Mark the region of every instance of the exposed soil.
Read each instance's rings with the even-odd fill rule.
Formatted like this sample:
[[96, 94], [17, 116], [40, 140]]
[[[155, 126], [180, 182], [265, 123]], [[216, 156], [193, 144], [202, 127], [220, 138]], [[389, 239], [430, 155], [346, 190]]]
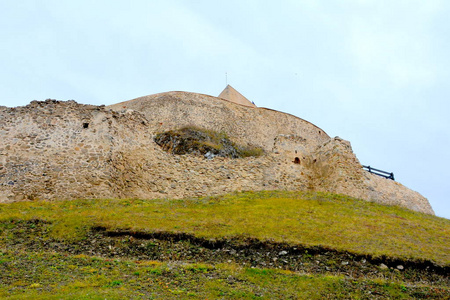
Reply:
[[377, 258], [329, 249], [321, 247], [309, 247], [264, 241], [248, 238], [237, 238], [214, 240], [207, 240], [183, 233], [172, 233], [164, 232], [148, 233], [124, 231], [109, 231], [104, 228], [96, 228], [89, 232], [84, 240], [76, 242], [70, 242], [60, 241], [46, 237], [50, 225], [38, 220], [33, 220], [15, 225], [9, 229], [9, 238], [2, 242], [10, 249], [27, 249], [27, 251], [54, 251], [73, 254], [82, 254], [114, 258], [128, 258], [138, 260], [180, 261], [188, 262], [221, 263], [229, 263], [233, 262], [245, 266], [263, 268], [280, 268], [304, 273], [341, 275], [351, 278], [384, 278], [392, 280], [400, 280], [414, 284], [433, 284], [450, 286], [449, 272], [450, 267], [438, 266], [428, 261], [413, 261], [382, 257]]

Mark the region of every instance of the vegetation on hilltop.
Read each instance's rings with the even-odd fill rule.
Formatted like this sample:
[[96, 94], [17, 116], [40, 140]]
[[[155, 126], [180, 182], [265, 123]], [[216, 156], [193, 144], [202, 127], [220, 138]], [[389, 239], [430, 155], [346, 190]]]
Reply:
[[249, 192], [197, 199], [171, 200], [110, 199], [100, 200], [84, 199], [60, 202], [19, 202], [0, 205], [0, 296], [14, 298], [70, 299], [131, 298], [226, 298], [245, 299], [306, 298], [310, 299], [337, 298], [427, 298], [444, 299], [450, 297], [448, 272], [450, 268], [450, 220], [391, 206], [384, 206], [339, 195], [325, 193], [267, 192]]
[[157, 134], [154, 139], [157, 144], [161, 146], [164, 150], [174, 154], [182, 155], [190, 153], [193, 154], [205, 155], [210, 157], [217, 156], [233, 158], [240, 158], [252, 156], [259, 156], [263, 154], [263, 149], [253, 146], [249, 146], [239, 145], [231, 141], [226, 133], [206, 129], [194, 126], [189, 126], [176, 130], [172, 130]]

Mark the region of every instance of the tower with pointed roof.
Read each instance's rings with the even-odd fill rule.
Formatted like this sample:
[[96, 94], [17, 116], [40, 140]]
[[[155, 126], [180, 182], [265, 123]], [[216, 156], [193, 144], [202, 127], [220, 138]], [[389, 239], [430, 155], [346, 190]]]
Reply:
[[229, 101], [238, 104], [250, 107], [256, 107], [256, 105], [250, 101], [231, 86], [227, 85], [225, 89], [222, 91], [218, 97]]

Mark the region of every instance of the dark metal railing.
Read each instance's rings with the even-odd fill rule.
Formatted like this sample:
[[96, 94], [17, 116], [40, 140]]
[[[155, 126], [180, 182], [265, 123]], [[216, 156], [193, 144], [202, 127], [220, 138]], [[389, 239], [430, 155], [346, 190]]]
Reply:
[[395, 180], [394, 178], [394, 174], [392, 172], [388, 172], [373, 168], [369, 166], [364, 166], [363, 164], [363, 168], [369, 172], [374, 174], [388, 179]]

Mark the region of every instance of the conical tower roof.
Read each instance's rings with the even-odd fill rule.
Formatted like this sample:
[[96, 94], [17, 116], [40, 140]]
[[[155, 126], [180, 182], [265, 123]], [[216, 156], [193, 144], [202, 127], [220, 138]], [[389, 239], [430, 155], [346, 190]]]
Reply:
[[256, 107], [256, 105], [254, 104], [236, 90], [228, 84], [225, 89], [220, 93], [219, 97], [238, 104], [251, 107]]

